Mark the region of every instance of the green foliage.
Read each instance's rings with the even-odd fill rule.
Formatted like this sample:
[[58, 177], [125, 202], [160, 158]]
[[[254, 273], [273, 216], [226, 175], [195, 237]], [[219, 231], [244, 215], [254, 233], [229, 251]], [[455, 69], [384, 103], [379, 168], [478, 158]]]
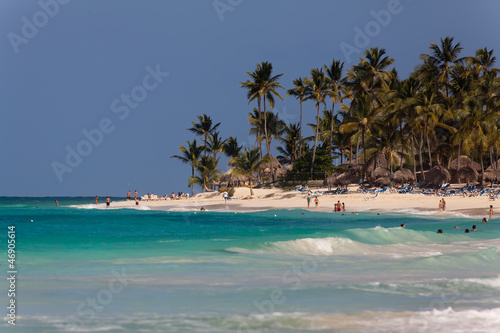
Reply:
[[313, 151], [311, 150], [306, 151], [302, 157], [298, 159], [294, 164], [292, 170], [288, 172], [285, 178], [288, 181], [305, 181], [315, 179], [324, 179], [326, 175], [330, 174], [334, 171], [335, 167], [332, 163], [336, 157], [328, 156], [328, 149], [324, 147], [316, 149], [316, 154], [313, 166], [313, 177], [311, 177], [311, 172], [310, 172], [312, 156], [313, 156]]
[[229, 197], [233, 197], [235, 193], [235, 190], [232, 186], [228, 191], [228, 195]]

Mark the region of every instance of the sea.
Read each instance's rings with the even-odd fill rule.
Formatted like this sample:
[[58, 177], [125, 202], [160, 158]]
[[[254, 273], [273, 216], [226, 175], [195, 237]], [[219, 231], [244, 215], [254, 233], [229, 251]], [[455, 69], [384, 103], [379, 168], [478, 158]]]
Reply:
[[[394, 212], [369, 211], [334, 213], [302, 209], [241, 212], [227, 211], [169, 211], [151, 210], [142, 204], [139, 209], [116, 209], [93, 205], [94, 198], [18, 198], [2, 197], [0, 201], [0, 265], [4, 278], [0, 286], [0, 298], [4, 314], [0, 324], [0, 332], [256, 332], [270, 333], [297, 332], [336, 332], [340, 333], [393, 332], [500, 332], [500, 217], [481, 224], [481, 217], [410, 210]], [[465, 233], [474, 223], [478, 231]]]

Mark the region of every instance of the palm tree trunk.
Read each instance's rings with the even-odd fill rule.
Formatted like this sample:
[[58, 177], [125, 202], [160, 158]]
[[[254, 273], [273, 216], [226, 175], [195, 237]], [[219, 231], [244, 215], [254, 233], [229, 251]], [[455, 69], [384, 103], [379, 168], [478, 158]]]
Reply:
[[[194, 194], [194, 184], [192, 184], [191, 187], [191, 198]], [[192, 176], [193, 178], [195, 173], [194, 169], [194, 165], [192, 165]]]
[[[258, 125], [257, 129], [256, 146], [258, 141], [260, 153], [261, 156], [263, 156], [262, 149], [262, 144], [260, 140], [259, 141], [260, 134], [261, 136], [260, 130], [260, 126], [259, 127]], [[260, 95], [257, 101], [258, 103], [258, 113], [259, 125], [260, 125], [261, 119], [261, 100]]]
[[267, 150], [267, 154], [271, 155], [270, 154], [270, 144], [267, 129], [267, 119], [266, 104], [266, 100], [265, 95], [263, 100], [264, 104], [264, 130], [266, 146]]
[[333, 156], [332, 155], [332, 145], [333, 137], [334, 119], [334, 103], [332, 103], [331, 119], [330, 130], [330, 134], [329, 151], [329, 157]]
[[252, 197], [254, 195], [252, 187], [252, 173], [250, 173], [249, 177], [250, 193]]
[[424, 181], [425, 181], [425, 177], [424, 173], [422, 156], [423, 140], [423, 128], [421, 131], [419, 147], [418, 151], [420, 163], [421, 175], [421, 180]]
[[359, 162], [359, 157], [358, 159], [359, 153], [359, 139], [357, 140], [356, 151], [356, 163], [358, 166]]
[[400, 169], [404, 168], [403, 167], [403, 164], [404, 148], [403, 129], [402, 126], [403, 126], [402, 121], [400, 118], [400, 126], [401, 144], [401, 148], [400, 165]]
[[363, 182], [366, 178], [366, 172], [367, 168], [366, 157], [365, 137], [365, 130], [363, 127], [362, 132], [362, 140], [364, 160], [363, 171]]
[[431, 151], [430, 143], [428, 133], [428, 127], [426, 131], [426, 136], [427, 146], [429, 158], [429, 164], [430, 168], [432, 168], [432, 164]]
[[484, 167], [483, 160], [482, 151], [481, 149], [479, 153], [480, 157], [481, 173], [481, 187], [484, 183]]
[[414, 145], [415, 145], [414, 141], [413, 128], [411, 134], [412, 134], [411, 139], [411, 152], [412, 156], [413, 170], [413, 175], [417, 180], [416, 173], [416, 163], [414, 149]]
[[312, 159], [311, 166], [310, 175], [311, 173], [311, 180], [313, 177], [313, 168], [315, 159], [315, 155], [317, 147], [318, 138], [319, 132], [319, 104], [318, 102], [317, 111], [317, 118], [316, 116], [317, 124], [316, 129], [315, 142]]
[[302, 137], [303, 139], [302, 130], [302, 100], [301, 98], [299, 105], [300, 103], [300, 121], [299, 136], [300, 134], [299, 141], [299, 159], [302, 155]]

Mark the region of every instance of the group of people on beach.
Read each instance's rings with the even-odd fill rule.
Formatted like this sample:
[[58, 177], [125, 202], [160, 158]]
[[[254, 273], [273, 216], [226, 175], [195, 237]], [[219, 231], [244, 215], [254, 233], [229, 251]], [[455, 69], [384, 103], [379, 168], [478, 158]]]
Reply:
[[[336, 203], [334, 203], [333, 210], [333, 212], [339, 212], [343, 211], [344, 212], [346, 211], [345, 204], [346, 203], [341, 203], [340, 200]], [[307, 198], [307, 207], [310, 208], [310, 204], [312, 199], [310, 195], [308, 193], [306, 200]], [[317, 196], [315, 196], [314, 201], [315, 204], [315, 208], [318, 208], [319, 204], [319, 200]]]
[[[111, 200], [109, 196], [107, 197], [106, 198], [106, 207], [109, 207], [111, 202]], [[99, 198], [96, 194], [95, 199], [95, 204], [98, 205], [99, 205], [98, 198]]]

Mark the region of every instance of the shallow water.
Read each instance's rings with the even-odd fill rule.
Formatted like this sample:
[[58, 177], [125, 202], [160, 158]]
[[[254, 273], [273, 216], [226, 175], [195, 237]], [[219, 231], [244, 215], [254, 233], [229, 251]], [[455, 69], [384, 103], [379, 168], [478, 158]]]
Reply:
[[[0, 326], [21, 332], [304, 332], [498, 332], [500, 311], [500, 224], [494, 220], [486, 224], [464, 216], [436, 216], [409, 211], [380, 215], [370, 212], [351, 214], [312, 212], [304, 210], [273, 210], [249, 213], [209, 212], [172, 212], [127, 209], [94, 209], [93, 198], [58, 198], [61, 207], [55, 207], [53, 198], [0, 198], [0, 219], [4, 232], [0, 233], [4, 262], [7, 263], [7, 226], [15, 225], [18, 275], [16, 300], [18, 304], [17, 326], [13, 329], [5, 316]], [[478, 232], [464, 234], [463, 229], [478, 225]], [[6, 292], [1, 292], [3, 304], [8, 302]], [[444, 234], [437, 234], [436, 229], [443, 229]]]

